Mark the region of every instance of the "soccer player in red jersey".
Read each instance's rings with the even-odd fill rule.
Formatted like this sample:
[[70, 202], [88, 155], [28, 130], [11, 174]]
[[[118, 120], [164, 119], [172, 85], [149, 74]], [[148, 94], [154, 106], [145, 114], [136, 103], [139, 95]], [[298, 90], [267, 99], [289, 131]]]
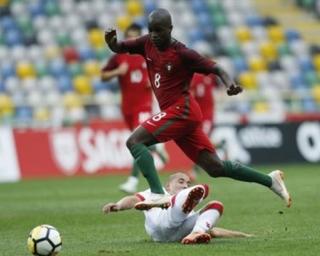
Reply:
[[[199, 105], [203, 116], [202, 121], [202, 129], [205, 134], [210, 138], [213, 129], [214, 123], [214, 108], [215, 104], [214, 103], [213, 90], [218, 86], [217, 79], [216, 75], [206, 75], [195, 73], [191, 81], [190, 85], [191, 93]], [[197, 165], [195, 165], [189, 175], [192, 180], [196, 180], [197, 172], [200, 170]], [[202, 54], [204, 52], [198, 51]], [[204, 56], [208, 57], [205, 53]]]
[[105, 32], [105, 40], [111, 50], [118, 53], [127, 52], [134, 54], [141, 54], [146, 60], [151, 85], [160, 106], [161, 112], [153, 116], [138, 127], [127, 140], [127, 146], [143, 174], [146, 178], [153, 194], [152, 198], [149, 202], [144, 201], [136, 204], [135, 208], [142, 210], [152, 207], [163, 207], [168, 205], [168, 200], [165, 196], [151, 154], [146, 147], [157, 143], [172, 140], [180, 147], [187, 156], [208, 173], [212, 177], [227, 177], [238, 180], [257, 183], [268, 187], [285, 201], [288, 207], [291, 205], [291, 198], [284, 184], [282, 171], [277, 170], [266, 175], [239, 163], [219, 159], [214, 148], [208, 138], [201, 129], [202, 114], [198, 104], [190, 93], [189, 84], [194, 73], [199, 73], [207, 75], [212, 74], [217, 75], [226, 87], [228, 96], [236, 95], [242, 92], [242, 88], [234, 82], [224, 70], [217, 64], [203, 57], [171, 37], [172, 27], [171, 15], [164, 9], [156, 9], [148, 16], [148, 34], [132, 40], [118, 42], [115, 29], [110, 29]]
[[206, 75], [196, 73], [192, 78], [190, 88], [191, 88], [191, 92], [193, 96], [199, 105], [203, 116], [202, 121], [202, 128], [205, 134], [210, 135], [212, 131], [213, 127], [214, 117], [214, 99], [212, 93], [213, 89], [217, 86], [217, 81], [215, 76], [211, 75], [205, 76]]
[[[213, 92], [219, 85], [219, 80], [216, 75], [211, 74], [207, 75], [195, 73], [191, 81], [190, 85], [191, 93], [199, 105], [203, 116], [202, 123], [202, 129], [205, 134], [210, 138], [214, 127], [214, 117], [215, 101], [214, 97]], [[196, 46], [197, 51], [202, 55], [207, 58], [211, 58], [211, 52], [206, 44], [200, 44]], [[218, 144], [214, 144], [219, 156], [226, 160], [227, 153], [224, 146], [224, 142]], [[201, 169], [195, 164], [193, 168], [189, 173], [189, 175], [192, 180], [196, 180], [197, 173]]]
[[[102, 69], [101, 78], [104, 82], [116, 77], [118, 78], [122, 97], [121, 108], [124, 119], [129, 129], [132, 130], [138, 126], [143, 121], [151, 116], [152, 108], [152, 92], [148, 76], [147, 68], [145, 60], [141, 55], [136, 54], [132, 55], [125, 53], [116, 54], [111, 57], [108, 62]], [[133, 39], [141, 35], [141, 26], [133, 24], [127, 28], [124, 35], [126, 39]]]
[[[152, 93], [145, 60], [142, 56], [137, 54], [133, 55], [124, 53], [113, 55], [102, 69], [101, 78], [104, 82], [116, 77], [118, 78], [122, 97], [121, 106], [122, 113], [126, 124], [131, 131], [144, 121], [151, 117], [152, 109]], [[131, 175], [126, 182], [120, 185], [120, 189], [125, 192], [130, 193], [136, 192], [138, 182], [139, 168], [135, 162], [132, 169]], [[137, 24], [132, 24], [125, 30], [125, 39], [133, 39], [141, 35], [142, 28]], [[164, 150], [165, 149], [157, 148], [157, 153], [164, 162], [166, 157]]]

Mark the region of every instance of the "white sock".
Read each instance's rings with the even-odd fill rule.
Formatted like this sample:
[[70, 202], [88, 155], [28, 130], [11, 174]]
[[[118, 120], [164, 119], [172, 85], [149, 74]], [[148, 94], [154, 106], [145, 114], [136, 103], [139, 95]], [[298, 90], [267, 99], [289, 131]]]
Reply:
[[153, 200], [158, 200], [167, 196], [165, 194], [151, 193], [151, 195], [150, 199]]
[[218, 210], [214, 209], [209, 209], [204, 212], [200, 214], [192, 231], [193, 232], [201, 232], [201, 233], [209, 231], [212, 227], [216, 224], [220, 217], [220, 214]]

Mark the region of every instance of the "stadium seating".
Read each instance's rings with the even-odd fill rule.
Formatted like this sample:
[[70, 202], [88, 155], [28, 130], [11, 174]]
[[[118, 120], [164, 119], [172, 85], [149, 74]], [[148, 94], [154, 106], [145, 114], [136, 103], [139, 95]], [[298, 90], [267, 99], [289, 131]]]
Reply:
[[[87, 106], [96, 105], [96, 115], [108, 119], [119, 118], [119, 93], [115, 81], [104, 83], [99, 80], [100, 69], [112, 53], [106, 48], [103, 37], [103, 30], [108, 26], [116, 26], [121, 34], [129, 24], [134, 21], [146, 27], [146, 17], [155, 7], [167, 8], [172, 14], [175, 27], [173, 35], [191, 47], [206, 44], [214, 57], [249, 90], [261, 96], [260, 100], [252, 100], [249, 95], [245, 104], [242, 99], [235, 110], [240, 113], [259, 112], [269, 112], [271, 102], [265, 95], [269, 87], [273, 90], [277, 100], [287, 103], [287, 111], [312, 112], [320, 110], [320, 51], [312, 53], [308, 44], [295, 28], [286, 29], [271, 17], [264, 17], [258, 14], [251, 0], [192, 0], [188, 1], [152, 0], [81, 0], [39, 0], [29, 1], [13, 0], [0, 3], [0, 122], [27, 125], [34, 123], [49, 124], [57, 122], [52, 119], [75, 121], [85, 120]], [[298, 4], [305, 8], [320, 6], [316, 0], [299, 0]], [[295, 96], [302, 90], [306, 92], [299, 97]], [[293, 105], [292, 100], [298, 102]], [[289, 100], [290, 95], [295, 95]]]

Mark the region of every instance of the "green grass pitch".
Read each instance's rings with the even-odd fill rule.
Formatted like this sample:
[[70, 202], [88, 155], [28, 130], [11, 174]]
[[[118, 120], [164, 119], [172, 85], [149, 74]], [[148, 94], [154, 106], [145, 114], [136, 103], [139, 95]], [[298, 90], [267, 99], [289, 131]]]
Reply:
[[[177, 243], [153, 243], [144, 231], [143, 214], [134, 210], [113, 214], [106, 216], [101, 213], [101, 208], [104, 203], [118, 200], [123, 194], [117, 190], [118, 184], [124, 180], [124, 176], [87, 177], [63, 179], [26, 181], [10, 184], [0, 184], [0, 256], [28, 256], [26, 242], [29, 231], [35, 226], [41, 224], [50, 224], [58, 228], [63, 237], [63, 246], [60, 256], [123, 256], [170, 255], [177, 256], [214, 255], [225, 256], [270, 255], [274, 256], [283, 255], [297, 256], [306, 255], [311, 256], [320, 254], [320, 165], [286, 165], [280, 166], [285, 172], [287, 186], [293, 197], [293, 205], [291, 209], [286, 209], [282, 201], [266, 188], [257, 185], [225, 179], [211, 179], [204, 173], [199, 178], [199, 183], [208, 183], [211, 188], [210, 199], [220, 199], [225, 204], [225, 212], [218, 226], [242, 231], [255, 234], [254, 238], [220, 239], [213, 240], [207, 245], [181, 245]], [[266, 172], [275, 166], [258, 166]], [[147, 186], [144, 180], [140, 185], [141, 190]], [[165, 180], [168, 174], [162, 174], [161, 178]]]

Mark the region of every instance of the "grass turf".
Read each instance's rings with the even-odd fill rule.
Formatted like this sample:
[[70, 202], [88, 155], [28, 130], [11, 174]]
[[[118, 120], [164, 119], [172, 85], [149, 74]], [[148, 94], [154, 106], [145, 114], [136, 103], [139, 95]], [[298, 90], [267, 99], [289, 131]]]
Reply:
[[[267, 189], [261, 186], [225, 179], [210, 179], [205, 173], [200, 176], [198, 182], [210, 184], [211, 194], [208, 198], [221, 200], [225, 206], [225, 212], [218, 226], [242, 231], [255, 234], [254, 238], [220, 239], [213, 240], [207, 245], [181, 245], [177, 243], [153, 243], [144, 231], [143, 214], [134, 210], [117, 213], [106, 216], [101, 213], [101, 208], [105, 202], [113, 202], [124, 195], [118, 191], [117, 186], [124, 180], [123, 176], [113, 176], [24, 181], [11, 184], [0, 184], [0, 256], [27, 256], [26, 242], [29, 231], [35, 226], [41, 224], [50, 224], [58, 228], [63, 237], [63, 247], [61, 255], [68, 256], [112, 256], [181, 255], [185, 256], [204, 255], [234, 256], [251, 255], [287, 255], [294, 256], [309, 255], [319, 255], [320, 241], [320, 165], [288, 165], [280, 167], [285, 171], [287, 185], [293, 197], [293, 205], [291, 209], [286, 209], [282, 201]], [[274, 166], [260, 166], [260, 170], [271, 170]], [[140, 189], [146, 188], [146, 184], [143, 180], [140, 185]], [[165, 180], [168, 175], [164, 174], [160, 177]]]

